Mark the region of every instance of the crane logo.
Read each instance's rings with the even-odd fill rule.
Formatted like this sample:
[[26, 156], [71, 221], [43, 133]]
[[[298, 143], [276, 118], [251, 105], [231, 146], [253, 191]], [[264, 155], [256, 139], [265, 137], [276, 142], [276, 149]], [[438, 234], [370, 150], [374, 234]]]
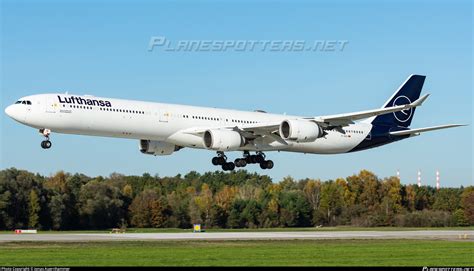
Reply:
[[[395, 112], [393, 114], [396, 119], [400, 122], [407, 122], [411, 117], [413, 113], [413, 109], [412, 108], [408, 108], [401, 111]], [[408, 104], [412, 103], [411, 102], [411, 101], [408, 97], [404, 96], [400, 96], [396, 98], [393, 103], [393, 106], [398, 106]]]

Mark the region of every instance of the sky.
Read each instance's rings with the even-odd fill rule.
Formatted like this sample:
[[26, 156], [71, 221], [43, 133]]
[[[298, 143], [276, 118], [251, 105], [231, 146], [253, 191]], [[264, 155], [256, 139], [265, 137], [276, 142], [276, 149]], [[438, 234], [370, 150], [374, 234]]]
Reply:
[[[210, 161], [214, 153], [206, 150], [184, 149], [170, 156], [157, 157], [140, 154], [136, 140], [57, 134], [51, 136], [53, 147], [46, 151], [40, 148], [41, 137], [35, 129], [17, 123], [4, 114], [3, 109], [23, 96], [42, 93], [65, 92], [98, 96], [246, 110], [262, 109], [270, 112], [306, 116], [326, 115], [379, 108], [411, 73], [427, 75], [423, 91], [432, 95], [415, 113], [412, 128], [451, 123], [464, 123], [470, 126], [427, 133], [417, 137], [366, 151], [347, 154], [327, 155], [270, 152], [266, 155], [275, 162], [275, 168], [265, 171], [253, 164], [245, 169], [268, 175], [276, 182], [289, 175], [297, 179], [308, 178], [333, 179], [352, 175], [363, 169], [371, 170], [380, 177], [394, 176], [399, 169], [402, 183], [416, 183], [417, 171], [422, 170], [422, 184], [434, 186], [436, 170], [440, 170], [441, 186], [455, 187], [473, 185], [472, 153], [473, 145], [472, 101], [473, 79], [472, 60], [472, 1], [299, 1], [87, 1], [23, 1], [2, 0], [1, 5], [1, 66], [0, 74], [1, 106], [0, 169], [15, 167], [50, 176], [60, 170], [83, 173], [91, 176], [108, 175], [113, 172], [141, 175], [145, 172], [162, 176], [173, 176], [194, 170], [201, 173], [216, 170]], [[344, 49], [304, 51], [265, 50], [260, 47], [254, 50], [170, 51], [161, 46], [148, 50], [152, 37], [163, 37], [174, 46], [182, 41], [233, 41], [237, 40], [280, 41], [346, 41]], [[233, 160], [241, 153], [229, 153]]]

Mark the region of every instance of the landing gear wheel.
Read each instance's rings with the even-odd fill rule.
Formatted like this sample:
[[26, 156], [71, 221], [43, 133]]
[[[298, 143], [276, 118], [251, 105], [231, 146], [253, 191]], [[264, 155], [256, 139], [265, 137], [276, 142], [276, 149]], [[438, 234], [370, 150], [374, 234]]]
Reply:
[[225, 171], [231, 171], [235, 169], [235, 164], [231, 162], [227, 162], [229, 163], [225, 163], [222, 165], [222, 169]]
[[266, 168], [268, 169], [272, 169], [274, 165], [273, 161], [271, 160], [267, 160], [266, 163]]
[[245, 158], [237, 158], [239, 159], [235, 159], [234, 163], [236, 167], [244, 167], [248, 164], [247, 163]]
[[268, 160], [266, 161], [262, 161], [260, 164], [261, 169], [272, 169], [274, 165], [274, 164], [272, 160]]
[[222, 157], [218, 157], [217, 162], [218, 160], [218, 165], [224, 165], [226, 162], [226, 158]]
[[227, 158], [224, 154], [223, 152], [217, 152], [217, 156], [212, 158], [212, 164], [216, 166], [221, 165], [222, 167], [225, 163], [226, 165]]
[[265, 161], [265, 157], [263, 155], [259, 154], [255, 156], [255, 160], [257, 163], [261, 163]]
[[257, 163], [257, 155], [251, 155], [250, 158], [250, 163], [253, 164]]
[[47, 149], [51, 148], [52, 144], [51, 141], [47, 140], [41, 142], [41, 146], [43, 149]]

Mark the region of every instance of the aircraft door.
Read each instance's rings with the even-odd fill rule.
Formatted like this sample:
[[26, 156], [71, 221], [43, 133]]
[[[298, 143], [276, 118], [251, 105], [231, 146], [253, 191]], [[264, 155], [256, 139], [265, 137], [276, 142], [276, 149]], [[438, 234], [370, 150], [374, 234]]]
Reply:
[[58, 111], [59, 107], [59, 105], [55, 97], [51, 96], [47, 96], [45, 100], [45, 112], [48, 113], [55, 113]]
[[170, 113], [166, 108], [161, 108], [163, 109], [160, 109], [158, 113], [159, 115], [159, 122], [163, 122], [167, 123], [169, 121]]

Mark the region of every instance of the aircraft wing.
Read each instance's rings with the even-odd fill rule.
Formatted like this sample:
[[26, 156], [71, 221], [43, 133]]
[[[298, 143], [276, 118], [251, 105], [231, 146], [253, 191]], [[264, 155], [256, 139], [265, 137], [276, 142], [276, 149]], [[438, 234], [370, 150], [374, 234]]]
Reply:
[[[427, 94], [415, 101], [409, 104], [402, 105], [372, 110], [363, 111], [351, 113], [323, 116], [312, 118], [304, 118], [305, 120], [314, 121], [323, 127], [338, 126], [345, 126], [354, 123], [354, 121], [374, 116], [390, 113], [401, 111], [419, 106], [428, 98], [429, 94]], [[287, 145], [287, 142], [281, 138], [278, 132], [281, 122], [270, 122], [268, 123], [261, 123], [242, 125], [236, 126], [238, 125], [215, 127], [200, 127], [192, 128], [181, 131], [183, 133], [191, 134], [199, 136], [203, 136], [206, 130], [211, 129], [217, 129], [232, 130], [240, 133], [243, 137], [251, 139], [259, 137], [265, 137], [270, 138], [283, 144]]]
[[251, 124], [239, 126], [233, 126], [211, 127], [202, 127], [187, 129], [181, 132], [191, 134], [200, 135], [204, 134], [206, 130], [213, 129], [217, 129], [232, 130], [236, 131], [240, 133], [244, 136], [251, 137], [268, 135], [278, 131], [279, 130], [280, 122], [273, 122], [269, 123], [265, 123]]
[[371, 110], [349, 113], [332, 115], [315, 117], [316, 118], [306, 118], [308, 119], [312, 119], [324, 127], [333, 126], [346, 126], [355, 122], [353, 121], [364, 119], [371, 117], [405, 110], [419, 106], [428, 98], [429, 94], [426, 94], [415, 101], [409, 104], [402, 105]]
[[215, 129], [232, 130], [240, 133], [244, 137], [250, 139], [254, 139], [258, 137], [265, 137], [270, 138], [275, 141], [279, 142], [284, 145], [288, 145], [288, 143], [279, 136], [276, 132], [279, 130], [280, 122], [270, 122], [268, 123], [264, 123], [250, 124], [239, 126], [233, 126], [211, 127], [202, 127], [187, 129], [180, 132], [184, 133], [191, 134], [199, 136], [203, 136], [206, 131], [210, 129]]
[[436, 130], [449, 128], [463, 126], [467, 126], [464, 124], [447, 124], [449, 125], [445, 125], [429, 127], [413, 129], [405, 130], [390, 132], [390, 135], [396, 136], [411, 135], [417, 135], [421, 133], [422, 132], [424, 132]]

